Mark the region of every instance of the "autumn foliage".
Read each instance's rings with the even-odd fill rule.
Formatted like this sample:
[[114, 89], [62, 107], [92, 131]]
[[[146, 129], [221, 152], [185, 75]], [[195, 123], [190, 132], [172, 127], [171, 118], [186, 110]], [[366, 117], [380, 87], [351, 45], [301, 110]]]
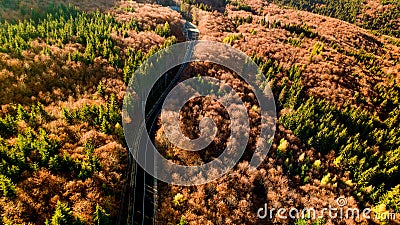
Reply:
[[[76, 5], [61, 5], [57, 2], [41, 2], [40, 6], [29, 1], [19, 1], [18, 5], [11, 6], [2, 1], [7, 7], [2, 9], [10, 13], [0, 25], [0, 67], [1, 87], [0, 102], [1, 106], [0, 117], [0, 224], [113, 224], [120, 215], [121, 198], [127, 181], [128, 151], [125, 145], [121, 119], [121, 108], [127, 82], [141, 62], [159, 49], [170, 45], [176, 41], [175, 34], [180, 35], [180, 14], [161, 6], [156, 10], [144, 4], [134, 3], [125, 3], [86, 1], [75, 1]], [[16, 20], [21, 12], [28, 20]], [[33, 6], [29, 12], [21, 10], [27, 5]]]

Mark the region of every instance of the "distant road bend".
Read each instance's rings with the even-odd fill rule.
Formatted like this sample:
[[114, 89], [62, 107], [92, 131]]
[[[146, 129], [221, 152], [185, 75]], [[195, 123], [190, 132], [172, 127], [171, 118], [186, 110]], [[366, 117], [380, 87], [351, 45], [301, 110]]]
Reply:
[[[139, 165], [130, 157], [130, 169], [129, 184], [124, 192], [122, 207], [128, 209], [124, 211], [129, 215], [123, 215], [122, 210], [117, 224], [141, 225], [160, 224], [161, 221], [157, 221], [157, 217], [156, 213], [158, 196], [157, 189], [157, 179], [152, 176], [143, 170], [143, 168]], [[154, 137], [158, 116], [161, 111], [163, 102], [168, 94], [172, 89], [181, 79], [182, 73], [187, 64], [182, 64], [172, 80], [152, 107], [146, 116], [146, 121], [143, 121], [140, 127], [140, 133], [149, 131], [149, 134]], [[199, 36], [199, 32], [196, 26], [186, 20], [183, 31], [187, 41], [197, 40]], [[191, 43], [186, 50], [185, 59], [188, 60], [192, 57], [193, 46]], [[147, 151], [148, 148], [140, 149], [136, 148], [131, 149], [132, 154], [138, 154], [138, 151]], [[138, 138], [135, 142], [135, 147], [139, 144], [141, 135], [138, 134]], [[147, 145], [152, 145], [152, 143], [147, 143]], [[155, 160], [148, 160], [153, 162]]]

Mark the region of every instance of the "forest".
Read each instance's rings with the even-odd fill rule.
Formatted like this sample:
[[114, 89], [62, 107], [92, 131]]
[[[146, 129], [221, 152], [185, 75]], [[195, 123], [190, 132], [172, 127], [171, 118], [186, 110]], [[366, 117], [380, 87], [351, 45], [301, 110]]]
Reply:
[[[249, 145], [241, 162], [232, 172], [213, 182], [195, 187], [161, 186], [161, 218], [172, 224], [262, 224], [266, 222], [256, 217], [257, 209], [266, 202], [272, 207], [291, 207], [296, 206], [321, 207], [333, 204], [338, 196], [346, 196], [349, 207], [371, 207], [375, 216], [399, 211], [400, 197], [399, 171], [398, 164], [400, 147], [399, 136], [399, 103], [398, 66], [399, 50], [396, 45], [397, 25], [387, 21], [398, 18], [395, 11], [385, 11], [385, 22], [369, 18], [381, 24], [375, 27], [359, 23], [360, 16], [364, 16], [364, 3], [356, 1], [273, 1], [267, 4], [256, 1], [228, 1], [225, 12], [207, 12], [199, 7], [191, 9], [203, 39], [220, 41], [246, 52], [260, 67], [272, 87], [279, 116], [276, 136], [268, 158], [254, 173], [246, 171], [248, 156], [253, 151]], [[156, 136], [157, 143], [166, 157], [179, 164], [196, 165], [218, 155], [225, 139], [223, 133], [201, 154], [185, 153], [168, 143], [161, 126]], [[221, 79], [237, 88], [245, 96], [244, 100], [253, 125], [257, 124], [257, 102], [248, 102], [249, 95], [245, 84], [240, 83], [232, 72], [216, 65], [193, 63], [187, 69], [187, 76], [206, 75]], [[217, 103], [205, 99], [190, 102], [181, 117], [189, 124], [198, 124], [197, 118], [209, 115], [216, 123], [223, 127], [227, 126], [223, 111]], [[320, 219], [274, 219], [267, 221], [272, 224], [340, 224], [344, 222], [327, 216]], [[390, 224], [398, 222], [382, 217], [371, 221], [348, 219], [345, 224]], [[189, 136], [195, 136], [198, 130], [191, 126], [185, 128]], [[333, 17], [350, 23], [343, 23], [328, 17]], [[320, 17], [304, 11], [325, 15]], [[252, 135], [248, 143], [255, 143]]]
[[[241, 161], [231, 172], [217, 180], [204, 185], [188, 187], [175, 186], [159, 182], [157, 217], [161, 224], [335, 224], [387, 224], [400, 223], [399, 218], [392, 220], [382, 217], [369, 220], [340, 220], [326, 215], [322, 218], [283, 219], [275, 217], [267, 221], [257, 218], [257, 210], [266, 203], [272, 207], [314, 207], [318, 209], [334, 204], [338, 196], [346, 196], [348, 207], [370, 207], [375, 215], [400, 213], [400, 186], [399, 181], [400, 139], [399, 66], [400, 60], [399, 1], [319, 0], [269, 0], [240, 0], [218, 1], [199, 0], [165, 1], [162, 6], [153, 1], [72, 1], [70, 5], [44, 0], [37, 1], [25, 0], [11, 1], [0, 1], [0, 105], [0, 225], [31, 224], [69, 225], [74, 224], [116, 224], [121, 215], [122, 198], [127, 181], [128, 153], [122, 126], [121, 110], [126, 86], [142, 62], [159, 50], [184, 40], [181, 29], [183, 17], [198, 25], [201, 39], [221, 42], [243, 51], [256, 62], [271, 86], [274, 95], [278, 117], [275, 136], [267, 158], [256, 171], [246, 170], [260, 127], [259, 105], [249, 87], [233, 72], [221, 66], [202, 62], [191, 63], [185, 68], [182, 79], [207, 75], [220, 79], [231, 85], [242, 97], [249, 115], [251, 128], [249, 144]], [[212, 144], [199, 153], [187, 153], [169, 143], [161, 126], [156, 132], [155, 141], [160, 151], [167, 159], [182, 165], [195, 165], [207, 162], [218, 156], [226, 145], [229, 125], [227, 113], [217, 101], [205, 98], [188, 101], [181, 113], [182, 123], [189, 124], [183, 129], [190, 138], [199, 134], [196, 125], [203, 116], [210, 116], [222, 130]], [[166, 6], [173, 3], [181, 7], [181, 14]]]
[[388, 35], [400, 38], [400, 30], [398, 18], [400, 17], [400, 1], [379, 1], [379, 4], [384, 6], [384, 9], [378, 10], [374, 9], [374, 5], [367, 4], [375, 1], [345, 0], [334, 1], [328, 0], [271, 0], [269, 1], [280, 5], [289, 6], [300, 10], [304, 10], [323, 15], [336, 18], [351, 23], [356, 24], [364, 28], [372, 31], [378, 35]]
[[[123, 89], [141, 62], [158, 50], [177, 42], [172, 30], [179, 26], [179, 14], [167, 13], [160, 13], [155, 16], [162, 16], [162, 21], [155, 23], [137, 20], [133, 16], [135, 8], [145, 7], [143, 11], [150, 10], [144, 5], [122, 5], [111, 12], [105, 12], [95, 8], [83, 10], [77, 6], [53, 3], [31, 13], [21, 12], [21, 5], [30, 3], [22, 0], [13, 6], [2, 0], [2, 9], [13, 10], [26, 16], [24, 20], [12, 20], [4, 19], [0, 24], [0, 48], [2, 89], [0, 120], [0, 224], [67, 224], [114, 224], [118, 217], [122, 194], [126, 180], [128, 152], [125, 146], [121, 117]], [[143, 39], [132, 42], [133, 38], [141, 35]], [[128, 22], [122, 18], [129, 18]]]

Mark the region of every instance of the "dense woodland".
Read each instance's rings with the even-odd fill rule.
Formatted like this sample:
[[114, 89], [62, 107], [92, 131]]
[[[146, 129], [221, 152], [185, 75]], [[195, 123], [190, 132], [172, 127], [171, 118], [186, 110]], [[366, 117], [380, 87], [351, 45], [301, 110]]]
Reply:
[[384, 34], [394, 36], [399, 38], [400, 32], [399, 27], [400, 23], [398, 19], [400, 16], [400, 1], [391, 1], [381, 0], [378, 4], [374, 1], [346, 0], [335, 1], [325, 0], [312, 1], [304, 0], [300, 1], [294, 0], [271, 0], [270, 2], [282, 5], [293, 7], [297, 9], [304, 10], [336, 18], [359, 25], [364, 28], [372, 30], [377, 34]]
[[[106, 11], [89, 4], [79, 7], [51, 2], [41, 1], [39, 6], [32, 7], [30, 13], [22, 12], [23, 6], [34, 3], [27, 1], [19, 1], [13, 5], [2, 0], [2, 10], [10, 10], [11, 18], [4, 17], [0, 25], [1, 108], [0, 117], [0, 224], [113, 224], [118, 219], [122, 193], [126, 180], [128, 157], [128, 151], [125, 145], [121, 119], [121, 108], [125, 85], [141, 62], [159, 49], [169, 46], [177, 41], [173, 34], [180, 25], [180, 15], [162, 7], [156, 8], [141, 4], [124, 4], [110, 8]], [[14, 19], [12, 13], [26, 18], [22, 20]], [[133, 10], [140, 9], [143, 16]], [[149, 20], [152, 16], [159, 21]]]
[[[339, 224], [395, 223], [384, 218], [371, 221], [340, 220], [331, 218], [284, 220], [275, 217], [268, 221], [257, 219], [257, 210], [266, 203], [272, 207], [314, 207], [318, 209], [333, 205], [338, 196], [345, 196], [348, 201], [347, 207], [371, 207], [376, 215], [391, 212], [400, 213], [400, 186], [399, 182], [400, 132], [399, 76], [400, 72], [399, 1], [355, 0], [327, 1], [247, 0], [213, 1], [201, 0], [165, 1], [165, 4], [179, 4], [182, 14], [150, 2], [70, 1], [73, 5], [65, 5], [55, 1], [37, 0], [0, 1], [0, 89], [0, 224], [114, 224], [118, 219], [122, 193], [126, 180], [128, 157], [121, 121], [121, 108], [126, 86], [141, 62], [158, 50], [183, 40], [181, 18], [185, 18], [198, 25], [201, 39], [218, 41], [231, 45], [249, 55], [260, 67], [273, 89], [278, 115], [277, 130], [272, 147], [266, 160], [256, 171], [248, 171], [247, 167], [260, 127], [258, 105], [247, 85], [228, 69], [208, 63], [192, 63], [184, 70], [184, 78], [205, 75], [216, 77], [232, 85], [241, 95], [248, 111], [252, 128], [249, 145], [241, 162], [229, 174], [209, 184], [191, 187], [180, 187], [159, 183], [159, 206], [157, 216], [161, 224]], [[192, 125], [182, 128], [189, 137], [198, 135], [196, 125], [202, 116], [211, 116], [222, 129], [213, 144], [200, 153], [186, 153], [168, 143], [161, 128], [157, 131], [156, 140], [162, 154], [170, 160], [183, 165], [195, 165], [210, 161], [224, 148], [229, 124], [226, 112], [219, 103], [211, 99], [196, 99], [186, 105], [181, 114], [182, 121]]]
[[[268, 159], [254, 174], [246, 171], [246, 155], [252, 152], [251, 147], [247, 149], [243, 160], [232, 173], [206, 185], [187, 188], [167, 185], [162, 187], [161, 208], [160, 218], [174, 224], [266, 224], [256, 217], [257, 209], [267, 203], [272, 207], [292, 207], [301, 206], [321, 208], [330, 204], [334, 206], [336, 197], [345, 195], [348, 200], [348, 207], [371, 207], [376, 215], [392, 212], [399, 212], [400, 191], [398, 161], [400, 156], [398, 111], [399, 107], [399, 54], [397, 34], [397, 8], [380, 12], [365, 11], [368, 7], [357, 1], [324, 1], [320, 2], [296, 1], [274, 1], [281, 6], [254, 0], [250, 1], [228, 1], [222, 13], [216, 6], [213, 12], [199, 5], [201, 1], [192, 2], [191, 18], [199, 27], [202, 39], [220, 41], [246, 52], [262, 69], [273, 89], [279, 115], [277, 133]], [[198, 154], [184, 152], [168, 143], [161, 128], [157, 134], [158, 143], [166, 157], [175, 162], [196, 165], [220, 154], [219, 150], [224, 146], [221, 142], [226, 139], [222, 133], [205, 151]], [[186, 72], [188, 76], [208, 75], [221, 79], [237, 88], [242, 94], [254, 125], [257, 120], [257, 103], [248, 101], [246, 87], [229, 70], [208, 64], [191, 64]], [[228, 127], [221, 106], [207, 99], [203, 101], [196, 100], [190, 103], [181, 117], [194, 127], [183, 128], [189, 136], [196, 136], [198, 131], [195, 127], [197, 119], [209, 115], [222, 127]], [[341, 220], [333, 219], [326, 215], [322, 220], [283, 220], [275, 218], [266, 223], [313, 224], [329, 223], [340, 224]], [[301, 9], [336, 18], [355, 24], [360, 27], [322, 16], [292, 9]], [[396, 2], [379, 3], [384, 8], [395, 7]], [[344, 222], [364, 224], [373, 222], [364, 220], [356, 221], [351, 219]], [[382, 218], [373, 221], [384, 224], [395, 222]], [[255, 143], [251, 136], [249, 143]], [[361, 20], [362, 15], [369, 20]], [[284, 4], [292, 7], [282, 8]]]

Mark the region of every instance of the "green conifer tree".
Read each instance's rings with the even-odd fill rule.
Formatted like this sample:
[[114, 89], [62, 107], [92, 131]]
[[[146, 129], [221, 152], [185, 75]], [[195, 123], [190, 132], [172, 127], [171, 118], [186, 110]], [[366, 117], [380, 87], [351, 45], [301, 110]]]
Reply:
[[66, 204], [59, 201], [58, 200], [55, 211], [51, 219], [51, 225], [72, 225], [74, 222], [74, 218], [70, 209]]
[[93, 217], [93, 221], [95, 225], [111, 225], [110, 215], [106, 213], [106, 212], [98, 203], [96, 206], [96, 210]]

